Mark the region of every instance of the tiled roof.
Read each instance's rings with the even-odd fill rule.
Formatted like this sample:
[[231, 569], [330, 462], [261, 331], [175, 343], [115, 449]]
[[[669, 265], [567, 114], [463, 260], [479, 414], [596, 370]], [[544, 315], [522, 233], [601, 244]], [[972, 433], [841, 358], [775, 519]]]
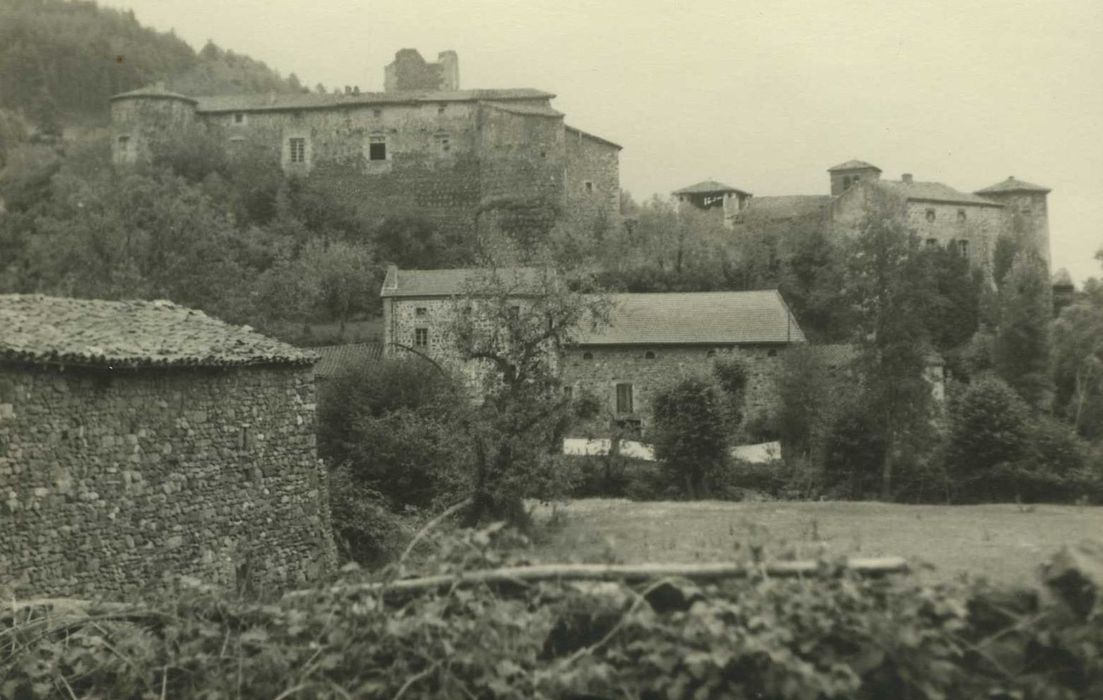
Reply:
[[197, 311], [165, 301], [107, 301], [51, 297], [39, 295], [0, 295], [0, 361], [40, 364], [96, 365], [109, 367], [226, 366], [269, 364], [311, 364], [317, 359], [315, 355], [257, 333], [249, 328], [230, 325]]
[[793, 195], [791, 196], [773, 196], [753, 197], [749, 200], [746, 208], [740, 212], [743, 218], [743, 223], [753, 223], [757, 221], [782, 221], [808, 217], [824, 216], [833, 199], [830, 195]]
[[1052, 191], [1048, 188], [1016, 179], [1013, 175], [1007, 178], [1007, 179], [993, 185], [977, 191], [977, 195], [996, 194], [1010, 192], [1032, 192], [1047, 193]]
[[545, 275], [555, 274], [542, 268], [524, 267], [493, 270], [478, 268], [427, 270], [409, 270], [390, 267], [387, 272], [381, 293], [382, 297], [448, 297], [462, 294], [496, 276], [506, 286], [517, 289], [519, 294], [535, 291], [540, 288]]
[[880, 173], [881, 169], [874, 165], [867, 162], [854, 159], [829, 168], [827, 172], [862, 169], [875, 169]]
[[341, 368], [360, 361], [367, 360], [378, 361], [382, 359], [383, 353], [383, 343], [358, 343], [316, 347], [311, 349], [321, 357], [314, 366], [314, 374], [317, 379], [327, 379], [333, 377]]
[[713, 180], [706, 180], [675, 191], [672, 194], [704, 194], [722, 192], [734, 192], [745, 195], [750, 193]]
[[624, 150], [621, 145], [577, 128], [569, 125], [565, 125], [565, 131], [588, 138], [613, 147], [619, 150]]
[[464, 90], [456, 91], [405, 91], [346, 94], [283, 93], [196, 97], [199, 112], [262, 111], [296, 109], [320, 109], [336, 107], [362, 105], [404, 104], [483, 101], [496, 102], [520, 100], [547, 100], [553, 98], [554, 94], [532, 89], [513, 89]]
[[1002, 205], [976, 195], [961, 192], [941, 183], [933, 182], [921, 182], [915, 181], [908, 183], [897, 181], [878, 180], [872, 183], [877, 187], [910, 201], [918, 201], [938, 203], [970, 204], [980, 206], [1001, 207]]
[[161, 85], [152, 85], [112, 96], [110, 100], [122, 99], [136, 97], [167, 99], [176, 99], [196, 103], [198, 99], [167, 90]]
[[577, 340], [580, 345], [741, 344], [805, 342], [804, 334], [779, 293], [774, 290], [765, 291], [616, 294], [611, 296], [614, 305], [609, 326], [596, 329], [585, 328]]
[[484, 104], [496, 109], [509, 113], [528, 116], [539, 116], [553, 118], [562, 118], [564, 114], [546, 105], [537, 106], [524, 104], [515, 104], [504, 102], [485, 101]]

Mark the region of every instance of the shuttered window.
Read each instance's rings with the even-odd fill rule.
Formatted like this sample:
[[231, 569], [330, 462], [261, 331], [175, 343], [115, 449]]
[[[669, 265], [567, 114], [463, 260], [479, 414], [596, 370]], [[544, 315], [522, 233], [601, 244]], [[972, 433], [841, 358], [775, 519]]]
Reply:
[[633, 413], [633, 386], [629, 383], [618, 383], [616, 386], [616, 409], [618, 414], [628, 414]]

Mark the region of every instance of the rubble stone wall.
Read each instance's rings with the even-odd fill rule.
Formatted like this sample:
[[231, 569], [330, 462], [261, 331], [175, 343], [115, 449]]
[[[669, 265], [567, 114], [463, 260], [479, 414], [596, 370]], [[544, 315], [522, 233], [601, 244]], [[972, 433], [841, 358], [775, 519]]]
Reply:
[[167, 576], [188, 575], [221, 584], [265, 590], [298, 585], [331, 570], [336, 564], [324, 470], [315, 452], [314, 385], [310, 367], [163, 370], [145, 369], [116, 371], [0, 365], [0, 588], [21, 596], [117, 595], [159, 585]]

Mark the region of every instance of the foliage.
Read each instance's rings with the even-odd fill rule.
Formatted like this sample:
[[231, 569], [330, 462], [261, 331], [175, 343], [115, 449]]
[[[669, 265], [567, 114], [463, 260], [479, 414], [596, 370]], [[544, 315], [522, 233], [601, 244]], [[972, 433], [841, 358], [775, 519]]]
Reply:
[[330, 470], [328, 479], [332, 525], [341, 560], [354, 562], [363, 566], [376, 566], [389, 562], [399, 554], [399, 547], [409, 538], [409, 533], [398, 515], [394, 513], [384, 495], [370, 488], [355, 472], [353, 465], [343, 464]]
[[[1072, 559], [1051, 582], [1050, 595], [1041, 603], [1032, 592], [997, 590], [982, 585], [929, 587], [910, 582], [855, 578], [824, 561], [819, 577], [779, 580], [752, 571], [748, 579], [696, 585], [678, 577], [639, 584], [550, 582], [502, 589], [482, 585], [454, 586], [405, 597], [364, 589], [362, 574], [348, 571], [338, 583], [280, 598], [254, 601], [183, 579], [172, 591], [119, 606], [92, 604], [83, 609], [5, 606], [0, 616], [0, 695], [18, 700], [32, 697], [191, 698], [355, 697], [360, 698], [500, 698], [625, 697], [685, 699], [738, 698], [912, 698], [925, 700], [994, 697], [1052, 700], [1098, 697], [1103, 690], [1103, 630], [1096, 610], [1066, 583], [1091, 573]], [[524, 541], [496, 526], [445, 540], [427, 570], [448, 573], [524, 562]]]
[[879, 418], [870, 414], [870, 408], [853, 403], [840, 410], [826, 438], [824, 450], [824, 467], [825, 489], [849, 498], [862, 498], [878, 493], [881, 485], [881, 472], [887, 448]]
[[838, 393], [843, 390], [842, 381], [832, 381], [822, 356], [815, 348], [803, 346], [788, 349], [783, 356], [777, 380], [778, 401], [779, 405], [777, 419], [780, 438], [786, 457], [792, 456], [807, 459], [818, 459], [823, 447], [823, 440], [832, 421], [832, 409], [837, 405]]
[[1064, 416], [1081, 435], [1092, 440], [1103, 438], [1103, 284], [1094, 279], [1088, 281], [1082, 294], [1070, 305], [1062, 309], [1053, 326], [1053, 357], [1056, 386], [1055, 405], [1056, 412]]
[[1052, 381], [1050, 372], [1052, 303], [1049, 277], [1045, 261], [1033, 253], [1021, 253], [1016, 258], [999, 291], [999, 324], [993, 350], [994, 369], [1029, 405], [1047, 410], [1052, 400]]
[[749, 373], [745, 363], [737, 357], [717, 358], [713, 363], [712, 368], [713, 376], [722, 393], [722, 402], [726, 415], [726, 419], [730, 430], [736, 430], [744, 420], [744, 407], [749, 377]]
[[994, 486], [986, 482], [996, 466], [1013, 462], [1023, 453], [1028, 444], [1029, 409], [1012, 388], [998, 378], [988, 377], [972, 382], [951, 408], [952, 424], [947, 455], [949, 466], [962, 492], [971, 496], [999, 496], [989, 491]]
[[721, 399], [714, 385], [702, 379], [690, 377], [657, 393], [653, 400], [654, 425], [652, 429], [656, 459], [661, 463], [668, 484], [678, 489], [685, 497], [698, 498], [705, 496], [710, 490], [710, 483], [728, 462], [729, 434]]

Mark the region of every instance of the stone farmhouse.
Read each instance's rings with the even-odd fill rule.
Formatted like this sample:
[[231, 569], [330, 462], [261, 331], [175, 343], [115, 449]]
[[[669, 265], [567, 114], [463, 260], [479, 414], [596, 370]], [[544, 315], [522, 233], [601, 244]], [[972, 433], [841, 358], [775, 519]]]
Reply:
[[735, 232], [782, 230], [803, 226], [820, 228], [843, 236], [855, 233], [866, 215], [875, 209], [894, 216], [927, 245], [951, 248], [983, 269], [990, 269], [996, 240], [1001, 235], [1012, 236], [1031, 246], [1048, 262], [1050, 255], [1047, 196], [1050, 190], [1012, 177], [972, 193], [962, 192], [942, 183], [918, 181], [905, 172], [898, 181], [883, 180], [881, 168], [863, 161], [853, 160], [829, 168], [830, 194], [756, 197], [750, 193], [715, 181], [706, 181], [674, 192], [679, 207], [712, 212]]
[[158, 143], [175, 134], [201, 130], [224, 144], [228, 152], [239, 156], [264, 154], [290, 175], [314, 178], [371, 216], [415, 216], [429, 220], [445, 233], [463, 237], [487, 230], [546, 229], [559, 220], [589, 230], [597, 226], [619, 225], [619, 145], [564, 123], [564, 114], [551, 107], [552, 93], [530, 88], [502, 89], [460, 89], [458, 59], [455, 52], [442, 52], [437, 63], [427, 63], [415, 49], [402, 49], [385, 69], [384, 92], [363, 92], [348, 87], [344, 94], [268, 94], [229, 96], [197, 96], [177, 94], [155, 85], [111, 97], [112, 158], [117, 167], [148, 160]]
[[[722, 358], [740, 357], [748, 368], [747, 414], [763, 413], [776, 403], [775, 377], [780, 368], [781, 351], [792, 344], [805, 342], [804, 334], [778, 291], [630, 294], [613, 294], [610, 322], [596, 327], [591, 324], [579, 329], [572, 345], [554, 359], [565, 389], [576, 397], [592, 395], [604, 410], [593, 428], [596, 434], [616, 426], [630, 433], [645, 429], [651, 421], [651, 403], [657, 391], [685, 377], [710, 374], [713, 363]], [[468, 372], [469, 380], [477, 381], [477, 372], [461, 365], [447, 330], [456, 309], [456, 302], [476, 288], [481, 270], [402, 270], [390, 267], [383, 286], [385, 357], [415, 351], [442, 366]], [[524, 307], [526, 295], [543, 271], [535, 268], [517, 268], [509, 273], [516, 285], [518, 309]]]
[[0, 539], [0, 588], [12, 595], [65, 596], [118, 595], [160, 585], [168, 575], [189, 575], [229, 586], [263, 588], [296, 585], [330, 571], [336, 564], [324, 470], [315, 452], [313, 355], [241, 327], [233, 327], [195, 311], [162, 301], [111, 302], [25, 295], [0, 295]]

